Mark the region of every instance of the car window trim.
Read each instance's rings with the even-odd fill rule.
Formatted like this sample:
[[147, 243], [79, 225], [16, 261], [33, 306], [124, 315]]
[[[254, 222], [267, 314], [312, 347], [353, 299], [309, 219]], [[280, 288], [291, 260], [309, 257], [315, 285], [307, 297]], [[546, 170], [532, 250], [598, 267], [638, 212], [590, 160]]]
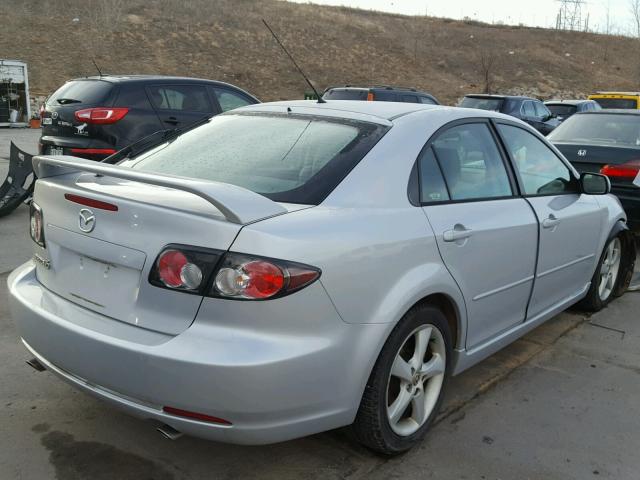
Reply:
[[[545, 142], [543, 137], [537, 130], [528, 128], [515, 122], [504, 119], [493, 119], [492, 117], [491, 122], [494, 126], [496, 133], [503, 148], [506, 153], [517, 180], [521, 198], [530, 198], [582, 194], [581, 190], [579, 186], [579, 180], [573, 167], [557, 150], [555, 146], [549, 142]], [[515, 161], [506, 145], [505, 139], [498, 128], [501, 124], [518, 128], [533, 135], [543, 142], [549, 149], [568, 170], [572, 179], [572, 183], [577, 187], [576, 191], [556, 193], [534, 194], [527, 194], [524, 185], [523, 181]]]
[[[511, 165], [508, 157], [505, 156], [506, 152], [500, 143], [491, 121], [491, 117], [468, 117], [470, 118], [457, 119], [447, 123], [436, 130], [428, 139], [416, 158], [412, 174], [415, 170], [418, 179], [412, 181], [410, 174], [408, 189], [408, 197], [412, 205], [421, 207], [426, 206], [441, 205], [463, 203], [472, 203], [484, 201], [495, 201], [511, 199], [520, 197], [520, 188], [511, 170]], [[467, 199], [452, 200], [450, 190], [435, 151], [433, 152], [435, 157], [449, 195], [449, 200], [433, 202], [423, 202], [421, 196], [420, 165], [419, 167], [420, 159], [425, 152], [440, 135], [450, 129], [464, 124], [482, 124], [486, 125], [493, 139], [506, 172], [510, 187], [512, 192], [510, 196], [492, 197], [482, 197]], [[411, 188], [417, 188], [417, 193], [411, 191]]]

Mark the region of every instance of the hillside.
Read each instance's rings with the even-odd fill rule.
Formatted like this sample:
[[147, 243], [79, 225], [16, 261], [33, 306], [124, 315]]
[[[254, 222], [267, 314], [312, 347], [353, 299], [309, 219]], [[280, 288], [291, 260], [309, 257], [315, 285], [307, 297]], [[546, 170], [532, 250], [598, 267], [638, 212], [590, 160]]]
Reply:
[[639, 41], [630, 38], [529, 28], [498, 26], [426, 17], [412, 17], [343, 8], [290, 3], [274, 0], [2, 0], [0, 7], [0, 56], [29, 62], [32, 93], [47, 94], [69, 78], [95, 74], [92, 56], [104, 72], [173, 74], [219, 79], [241, 86], [264, 100], [300, 98], [307, 87], [261, 23], [261, 18], [267, 19], [315, 83], [322, 88], [329, 85], [351, 83], [382, 83], [413, 86], [430, 91], [444, 102], [452, 103], [465, 93], [481, 91], [483, 87], [482, 58], [494, 60], [492, 90], [515, 93], [524, 92], [542, 97], [583, 95], [597, 89], [639, 89], [640, 60], [635, 53]]

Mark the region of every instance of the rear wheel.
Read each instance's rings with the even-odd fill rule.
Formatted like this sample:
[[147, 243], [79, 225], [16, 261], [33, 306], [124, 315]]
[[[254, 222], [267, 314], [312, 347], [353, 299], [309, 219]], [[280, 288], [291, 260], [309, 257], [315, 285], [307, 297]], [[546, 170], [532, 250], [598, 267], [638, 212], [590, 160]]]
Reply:
[[623, 248], [623, 243], [620, 236], [616, 236], [607, 243], [601, 257], [597, 268], [591, 281], [591, 285], [587, 296], [580, 302], [579, 306], [584, 309], [590, 311], [598, 311], [605, 307], [616, 295], [617, 288], [620, 281], [622, 268], [622, 261], [624, 253]]
[[411, 310], [395, 328], [386, 343], [369, 378], [353, 428], [356, 438], [367, 447], [384, 454], [397, 454], [409, 449], [423, 438], [439, 409], [448, 375], [452, 349], [448, 322], [440, 310], [430, 306], [423, 306]]

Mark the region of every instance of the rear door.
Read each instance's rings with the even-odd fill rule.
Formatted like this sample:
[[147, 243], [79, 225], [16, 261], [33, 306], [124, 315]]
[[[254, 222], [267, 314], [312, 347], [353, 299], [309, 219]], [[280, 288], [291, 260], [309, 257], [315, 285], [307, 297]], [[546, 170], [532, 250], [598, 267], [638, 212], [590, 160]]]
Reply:
[[205, 117], [209, 117], [217, 113], [214, 109], [212, 102], [209, 96], [205, 85], [195, 84], [159, 84], [155, 85], [147, 85], [146, 90], [149, 98], [162, 124], [164, 129], [184, 127], [197, 121]]
[[566, 301], [576, 297], [587, 288], [594, 271], [602, 229], [605, 225], [606, 213], [598, 204], [593, 196], [582, 194], [579, 182], [570, 169], [539, 137], [522, 127], [500, 121], [496, 124], [515, 168], [524, 196], [534, 209], [539, 221], [539, 249], [534, 289], [528, 311], [528, 320], [547, 313]]
[[466, 347], [472, 349], [524, 321], [527, 303], [532, 289], [536, 261], [537, 239], [537, 220], [532, 210], [525, 200], [516, 196], [514, 179], [505, 165], [504, 157], [498, 145], [491, 125], [483, 120], [470, 123], [456, 123], [432, 139], [422, 152], [419, 161], [421, 184], [421, 201], [426, 215], [436, 235], [437, 241], [444, 263], [458, 284], [464, 296], [469, 320]]

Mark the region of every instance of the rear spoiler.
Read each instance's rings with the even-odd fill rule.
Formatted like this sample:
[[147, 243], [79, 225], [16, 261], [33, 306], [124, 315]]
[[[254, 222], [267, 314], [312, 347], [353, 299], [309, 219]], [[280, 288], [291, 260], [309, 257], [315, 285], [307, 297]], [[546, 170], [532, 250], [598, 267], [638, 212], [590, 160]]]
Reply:
[[219, 182], [207, 181], [177, 176], [145, 172], [121, 166], [106, 164], [90, 160], [69, 156], [35, 156], [32, 161], [35, 174], [40, 179], [76, 172], [86, 172], [184, 191], [200, 197], [218, 209], [229, 222], [240, 224], [246, 224], [288, 212], [285, 208], [277, 203], [261, 195], [239, 186]]

